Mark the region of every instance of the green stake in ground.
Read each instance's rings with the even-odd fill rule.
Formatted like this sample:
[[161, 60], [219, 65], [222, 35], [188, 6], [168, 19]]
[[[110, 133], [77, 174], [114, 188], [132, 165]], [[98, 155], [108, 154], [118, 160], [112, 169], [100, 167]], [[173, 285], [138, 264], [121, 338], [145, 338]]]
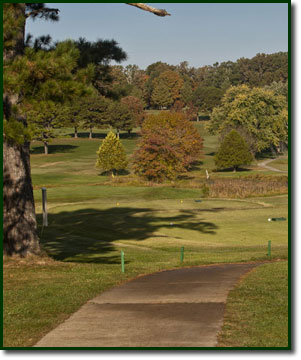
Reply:
[[124, 259], [124, 253], [125, 252], [121, 251], [121, 270], [123, 274], [125, 272]]
[[183, 262], [184, 258], [184, 246], [182, 246], [181, 249], [181, 254], [180, 258], [181, 264]]
[[269, 240], [268, 243], [268, 257], [271, 258], [271, 240]]

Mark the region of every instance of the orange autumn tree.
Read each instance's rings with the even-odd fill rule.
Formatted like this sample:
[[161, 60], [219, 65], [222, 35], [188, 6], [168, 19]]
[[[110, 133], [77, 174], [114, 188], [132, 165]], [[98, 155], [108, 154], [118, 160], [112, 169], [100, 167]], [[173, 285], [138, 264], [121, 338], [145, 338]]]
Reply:
[[144, 122], [141, 131], [141, 139], [138, 148], [133, 155], [134, 159], [133, 164], [134, 172], [145, 179], [160, 182], [167, 180], [175, 180], [179, 174], [188, 170], [193, 163], [200, 158], [203, 145], [203, 140], [192, 123], [187, 120], [183, 113], [169, 113], [161, 112], [156, 115], [149, 115]]

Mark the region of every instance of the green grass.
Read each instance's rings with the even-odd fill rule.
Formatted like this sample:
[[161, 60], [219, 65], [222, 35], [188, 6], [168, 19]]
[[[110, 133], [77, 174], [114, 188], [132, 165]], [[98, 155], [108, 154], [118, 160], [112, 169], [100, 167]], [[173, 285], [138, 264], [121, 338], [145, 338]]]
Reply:
[[223, 328], [219, 336], [219, 341], [218, 346], [225, 347], [288, 347], [288, 262], [281, 262], [279, 263], [268, 264], [259, 266], [245, 277], [228, 296]]
[[[53, 259], [23, 260], [5, 259], [4, 284], [4, 347], [30, 347], [49, 331], [63, 321], [87, 301], [106, 289], [139, 275], [172, 268], [214, 263], [241, 262], [260, 260], [267, 260], [267, 241], [272, 238], [272, 260], [287, 258], [287, 222], [267, 222], [268, 216], [286, 216], [287, 200], [285, 196], [244, 200], [231, 200], [211, 199], [196, 203], [192, 189], [176, 193], [177, 189], [163, 188], [153, 189], [135, 188], [135, 200], [131, 199], [134, 193], [125, 188], [102, 187], [111, 191], [105, 197], [105, 193], [91, 201], [75, 202], [63, 205], [58, 201], [49, 203], [49, 227], [42, 229], [41, 204], [37, 201], [38, 220], [42, 246]], [[125, 274], [121, 274], [120, 257], [121, 249], [125, 254]], [[185, 249], [184, 263], [180, 264], [180, 249], [183, 245]], [[80, 192], [74, 192], [75, 200], [79, 199]]]
[[[205, 168], [210, 171], [212, 177], [233, 177], [257, 174], [279, 176], [275, 173], [264, 171], [254, 166], [243, 172], [225, 172], [213, 173], [214, 166], [213, 155], [218, 145], [218, 138], [207, 133], [202, 122], [195, 124], [204, 139], [204, 156], [199, 164], [179, 183], [162, 185], [139, 183], [134, 187], [133, 174], [117, 177], [123, 184], [111, 180], [94, 167], [96, 160], [96, 153], [107, 130], [95, 130], [95, 139], [87, 140], [87, 132], [80, 132], [80, 139], [71, 138], [74, 129], [58, 129], [59, 137], [50, 144], [48, 156], [43, 155], [42, 143], [32, 143], [31, 163], [39, 233], [42, 247], [49, 257], [33, 259], [4, 259], [4, 346], [30, 347], [45, 334], [69, 316], [87, 301], [106, 289], [139, 275], [172, 268], [205, 264], [267, 260], [267, 242], [272, 239], [272, 259], [287, 259], [287, 222], [267, 222], [268, 217], [287, 217], [287, 195], [258, 197], [242, 199], [212, 198], [204, 199], [200, 188], [191, 186], [189, 177], [197, 180], [205, 178]], [[46, 229], [42, 225], [41, 186], [47, 186], [49, 225]], [[122, 132], [121, 140], [129, 157], [133, 152], [138, 140], [134, 133], [131, 138]], [[125, 275], [120, 272], [120, 250], [125, 252]], [[180, 249], [183, 245], [185, 249], [184, 263], [180, 264]]]
[[276, 159], [269, 163], [268, 165], [273, 167], [279, 170], [284, 171], [288, 171], [288, 157], [286, 156], [287, 157], [282, 157], [278, 159]]
[[[180, 191], [176, 194], [171, 192], [152, 192], [153, 188], [127, 188], [109, 187], [108, 191], [98, 192], [98, 197], [84, 202], [62, 203], [59, 197], [49, 204], [49, 227], [43, 229], [41, 242], [45, 250], [57, 260], [84, 262], [114, 262], [122, 248], [128, 255], [130, 266], [136, 266], [137, 259], [142, 255], [152, 261], [153, 251], [145, 256], [144, 250], [160, 251], [156, 255], [158, 261], [167, 262], [170, 256], [177, 258], [178, 249], [185, 245], [186, 259], [191, 264], [222, 262], [247, 261], [266, 258], [268, 240], [272, 240], [273, 248], [273, 257], [287, 258], [287, 222], [268, 222], [268, 217], [287, 217], [287, 202], [275, 204], [269, 202], [270, 198], [240, 201], [236, 200], [207, 199], [199, 203], [194, 201], [198, 198], [196, 191]], [[38, 201], [37, 206], [39, 224], [41, 224], [41, 205]], [[74, 200], [80, 200], [79, 196], [88, 197], [81, 189]], [[167, 189], [176, 192], [176, 189]], [[105, 187], [94, 187], [100, 189]]]

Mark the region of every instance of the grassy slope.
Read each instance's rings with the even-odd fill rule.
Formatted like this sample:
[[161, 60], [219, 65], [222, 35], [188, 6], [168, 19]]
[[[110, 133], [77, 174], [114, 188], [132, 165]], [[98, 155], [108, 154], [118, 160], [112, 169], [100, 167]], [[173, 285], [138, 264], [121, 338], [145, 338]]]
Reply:
[[229, 294], [226, 309], [223, 328], [219, 336], [219, 341], [218, 346], [225, 347], [288, 347], [288, 266], [287, 262], [269, 264], [260, 266], [247, 275]]

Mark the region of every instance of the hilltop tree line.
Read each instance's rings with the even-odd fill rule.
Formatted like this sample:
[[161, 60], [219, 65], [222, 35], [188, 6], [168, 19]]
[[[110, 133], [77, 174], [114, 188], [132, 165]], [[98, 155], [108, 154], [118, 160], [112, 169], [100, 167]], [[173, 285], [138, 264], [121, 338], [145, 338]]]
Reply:
[[[48, 152], [48, 143], [54, 135], [54, 129], [60, 127], [74, 127], [74, 137], [77, 137], [78, 128], [88, 129], [89, 133], [89, 138], [93, 138], [93, 129], [112, 127], [119, 134], [120, 130], [131, 132], [133, 128], [141, 126], [145, 116], [144, 109], [168, 109], [181, 112], [190, 120], [210, 119], [214, 109], [221, 106], [223, 98], [231, 87], [238, 87], [244, 85], [250, 88], [262, 88], [273, 91], [277, 95], [282, 95], [287, 98], [288, 88], [287, 82], [288, 72], [287, 53], [281, 52], [269, 55], [263, 54], [258, 54], [251, 59], [242, 58], [234, 62], [229, 61], [199, 68], [190, 67], [186, 61], [175, 66], [160, 62], [153, 63], [144, 70], [139, 69], [138, 65], [128, 65], [124, 67], [120, 65], [109, 66], [110, 60], [121, 61], [126, 60], [126, 55], [117, 45], [115, 41], [99, 40], [93, 43], [82, 38], [72, 43], [77, 50], [76, 61], [76, 68], [85, 74], [87, 80], [91, 81], [91, 90], [89, 95], [82, 98], [75, 97], [64, 103], [60, 110], [55, 104], [55, 112], [53, 104], [41, 104], [40, 100], [37, 106], [28, 113], [28, 120], [32, 127], [33, 139], [44, 141], [45, 153]], [[35, 53], [42, 51], [46, 54], [57, 50], [61, 43], [51, 44], [50, 37], [43, 37], [32, 42], [29, 36], [27, 46]]]
[[193, 108], [196, 113], [210, 114], [213, 108], [219, 105], [224, 94], [231, 86], [247, 85], [252, 88], [257, 87], [273, 86], [275, 90], [287, 92], [288, 68], [288, 59], [286, 51], [272, 54], [258, 54], [251, 59], [241, 58], [235, 62], [229, 61], [197, 68], [189, 66], [188, 62], [184, 61], [177, 65], [170, 65], [161, 61], [151, 64], [144, 71], [136, 65], [128, 65], [124, 67], [120, 65], [110, 67], [111, 84], [106, 87], [106, 94], [110, 94], [116, 99], [130, 95], [139, 98], [146, 109], [171, 109]]

